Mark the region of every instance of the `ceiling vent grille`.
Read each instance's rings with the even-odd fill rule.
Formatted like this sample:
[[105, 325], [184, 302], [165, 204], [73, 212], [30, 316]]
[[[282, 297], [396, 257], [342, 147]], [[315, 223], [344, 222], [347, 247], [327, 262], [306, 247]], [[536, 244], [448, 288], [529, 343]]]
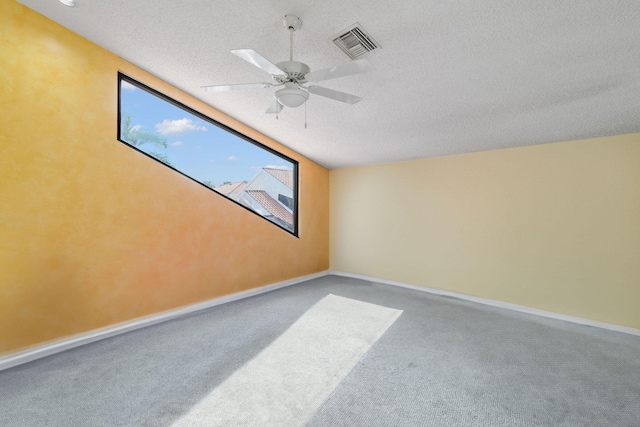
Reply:
[[350, 27], [331, 37], [331, 41], [337, 46], [348, 56], [352, 59], [358, 58], [372, 51], [380, 48], [379, 44], [361, 27], [359, 23], [355, 23]]

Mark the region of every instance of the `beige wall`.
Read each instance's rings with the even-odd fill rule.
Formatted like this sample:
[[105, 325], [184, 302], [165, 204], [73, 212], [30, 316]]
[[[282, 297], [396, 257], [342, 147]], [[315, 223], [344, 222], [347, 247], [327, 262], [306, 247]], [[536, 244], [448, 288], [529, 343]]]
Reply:
[[330, 268], [498, 300], [574, 316], [636, 328], [640, 328], [640, 134], [627, 135], [362, 167], [333, 170], [330, 174]]

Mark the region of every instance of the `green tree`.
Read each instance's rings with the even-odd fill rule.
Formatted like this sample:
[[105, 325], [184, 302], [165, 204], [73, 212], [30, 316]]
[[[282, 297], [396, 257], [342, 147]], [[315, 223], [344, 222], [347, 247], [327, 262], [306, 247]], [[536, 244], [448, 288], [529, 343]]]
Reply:
[[166, 164], [167, 165], [172, 166], [171, 162], [169, 160], [166, 154], [155, 152], [149, 152], [148, 154], [152, 156], [158, 160]]
[[128, 114], [124, 114], [122, 118], [121, 136], [124, 141], [134, 146], [138, 147], [144, 144], [153, 144], [159, 147], [166, 149], [167, 145], [166, 139], [162, 136], [154, 132], [144, 130], [132, 125], [132, 117]]
[[[121, 138], [126, 142], [134, 146], [139, 147], [145, 144], [152, 144], [159, 148], [167, 149], [167, 143], [165, 138], [157, 133], [141, 129], [138, 127], [132, 125], [132, 117], [128, 114], [123, 114], [122, 121]], [[172, 166], [167, 154], [154, 151], [149, 151], [143, 150], [147, 153], [167, 165]]]

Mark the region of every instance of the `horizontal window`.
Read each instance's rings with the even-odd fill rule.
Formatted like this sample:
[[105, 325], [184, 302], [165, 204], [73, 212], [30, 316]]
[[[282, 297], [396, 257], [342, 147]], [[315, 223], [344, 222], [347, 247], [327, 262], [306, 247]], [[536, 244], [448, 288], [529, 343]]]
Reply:
[[139, 82], [119, 72], [118, 77], [119, 104], [118, 114], [118, 140], [159, 162], [178, 173], [195, 181], [297, 236], [297, 209], [298, 167], [297, 162]]

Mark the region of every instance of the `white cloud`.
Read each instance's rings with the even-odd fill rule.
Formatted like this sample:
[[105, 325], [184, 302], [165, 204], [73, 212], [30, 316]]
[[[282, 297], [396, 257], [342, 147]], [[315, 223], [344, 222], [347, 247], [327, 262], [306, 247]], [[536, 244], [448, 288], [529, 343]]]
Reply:
[[233, 156], [228, 157], [227, 160], [232, 161], [239, 160], [239, 158], [235, 156], [231, 155]]
[[163, 135], [182, 135], [189, 132], [196, 131], [207, 131], [207, 128], [204, 126], [200, 126], [195, 122], [187, 118], [175, 120], [165, 120], [161, 123], [156, 124], [155, 127], [157, 132]]
[[209, 160], [209, 163], [213, 164], [214, 162], [215, 164], [215, 160]]
[[172, 143], [171, 143], [168, 145], [175, 147], [179, 147], [185, 144], [184, 143], [183, 141], [177, 141]]
[[134, 91], [137, 89], [135, 86], [128, 82], [124, 80], [121, 80], [121, 88], [125, 90]]

